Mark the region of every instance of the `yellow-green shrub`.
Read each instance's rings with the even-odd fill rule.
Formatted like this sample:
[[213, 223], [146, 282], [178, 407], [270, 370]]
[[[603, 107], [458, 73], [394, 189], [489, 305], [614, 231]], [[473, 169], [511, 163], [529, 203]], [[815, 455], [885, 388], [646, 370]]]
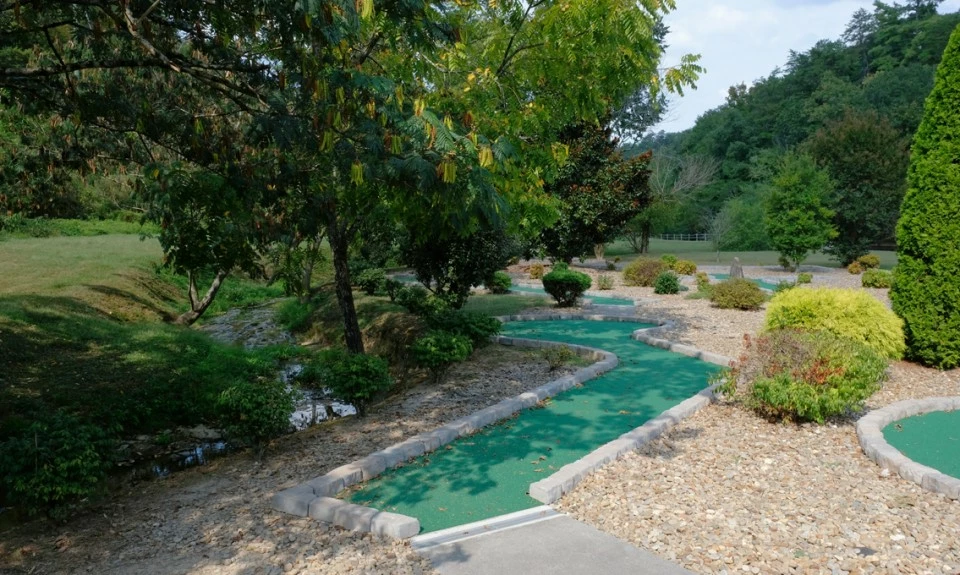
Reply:
[[880, 267], [880, 261], [879, 257], [873, 254], [869, 254], [858, 257], [856, 261], [865, 269], [876, 269]]
[[723, 281], [712, 286], [710, 297], [711, 302], [719, 308], [726, 309], [757, 310], [764, 303], [765, 296], [762, 290], [754, 283], [746, 279], [738, 278]]
[[529, 279], [540, 279], [544, 276], [545, 272], [545, 268], [543, 264], [538, 263], [532, 264], [529, 268]]
[[817, 289], [789, 290], [778, 294], [768, 303], [765, 327], [769, 330], [788, 328], [797, 328], [811, 330], [824, 330], [865, 344], [887, 358], [898, 359], [903, 356], [905, 345], [902, 320], [875, 298], [863, 291], [831, 288], [815, 288]]
[[679, 260], [672, 265], [672, 269], [678, 274], [683, 275], [694, 275], [697, 271], [697, 267], [695, 263], [691, 261], [687, 260]]
[[863, 265], [859, 262], [855, 261], [848, 265], [847, 268], [848, 272], [855, 275], [861, 274], [863, 271]]
[[882, 289], [891, 288], [893, 284], [893, 274], [887, 271], [878, 269], [867, 269], [862, 276], [862, 286], [869, 288], [880, 288]]
[[652, 287], [658, 275], [668, 269], [668, 265], [663, 261], [646, 258], [637, 258], [626, 267], [623, 272], [624, 283], [629, 286]]

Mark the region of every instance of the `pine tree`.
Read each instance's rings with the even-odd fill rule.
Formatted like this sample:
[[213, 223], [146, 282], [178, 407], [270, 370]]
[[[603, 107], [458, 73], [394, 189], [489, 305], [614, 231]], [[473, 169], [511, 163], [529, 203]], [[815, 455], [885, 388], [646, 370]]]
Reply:
[[960, 365], [960, 26], [954, 30], [938, 69], [934, 88], [927, 99], [922, 123], [914, 139], [908, 179], [908, 190], [903, 202], [897, 232], [899, 262], [891, 295], [894, 310], [905, 320], [908, 356], [921, 363], [948, 370]]

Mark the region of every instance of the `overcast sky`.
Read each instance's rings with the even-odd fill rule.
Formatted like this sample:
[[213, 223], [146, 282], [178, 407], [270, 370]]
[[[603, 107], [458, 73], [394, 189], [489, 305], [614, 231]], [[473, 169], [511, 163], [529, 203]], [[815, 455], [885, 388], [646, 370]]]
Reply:
[[[861, 7], [872, 12], [872, 0], [676, 0], [677, 9], [665, 18], [670, 30], [667, 40], [669, 47], [663, 61], [665, 65], [676, 64], [682, 54], [697, 53], [701, 55], [701, 63], [707, 71], [698, 82], [696, 90], [688, 90], [683, 97], [673, 97], [667, 117], [656, 129], [671, 132], [681, 131], [692, 126], [700, 114], [724, 103], [728, 87], [741, 82], [749, 84], [769, 74], [775, 67], [785, 65], [790, 50], [806, 51], [821, 39], [838, 39], [854, 12]], [[946, 0], [940, 7], [941, 14], [960, 10], [960, 0]]]

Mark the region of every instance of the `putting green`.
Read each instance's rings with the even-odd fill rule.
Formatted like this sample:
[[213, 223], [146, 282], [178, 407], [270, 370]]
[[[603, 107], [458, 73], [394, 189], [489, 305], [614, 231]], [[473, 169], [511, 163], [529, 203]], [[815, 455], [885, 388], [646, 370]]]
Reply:
[[937, 411], [910, 417], [890, 424], [882, 430], [887, 442], [915, 462], [934, 468], [945, 474], [960, 479], [960, 411]]
[[526, 410], [518, 415], [463, 438], [382, 475], [344, 494], [350, 502], [419, 518], [424, 533], [534, 507], [541, 504], [527, 495], [528, 487], [606, 443], [635, 428], [703, 389], [717, 366], [682, 355], [655, 348], [629, 338], [633, 331], [648, 324], [570, 320], [507, 323], [503, 335], [584, 345], [613, 352], [621, 359], [618, 368], [553, 398], [542, 408]]

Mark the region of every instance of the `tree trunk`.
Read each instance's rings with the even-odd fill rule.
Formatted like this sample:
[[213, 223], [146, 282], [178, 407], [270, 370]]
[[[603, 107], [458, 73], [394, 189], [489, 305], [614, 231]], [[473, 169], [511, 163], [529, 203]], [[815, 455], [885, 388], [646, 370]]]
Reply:
[[178, 317], [175, 321], [176, 324], [190, 326], [198, 320], [210, 305], [214, 299], [228, 273], [224, 271], [219, 271], [202, 299], [199, 298], [196, 282], [196, 274], [191, 270], [188, 274], [189, 287], [188, 293], [191, 309]]
[[640, 253], [642, 254], [649, 253], [649, 244], [651, 232], [651, 224], [648, 222], [643, 222], [641, 225], [641, 232]]
[[364, 348], [351, 287], [351, 281], [348, 263], [348, 246], [349, 242], [346, 234], [335, 221], [328, 224], [327, 235], [333, 255], [333, 260], [335, 275], [335, 285], [338, 304], [342, 314], [345, 333], [345, 344], [350, 353], [364, 354]]
[[605, 244], [600, 244], [594, 245], [594, 254], [597, 260], [603, 260], [605, 252]]

